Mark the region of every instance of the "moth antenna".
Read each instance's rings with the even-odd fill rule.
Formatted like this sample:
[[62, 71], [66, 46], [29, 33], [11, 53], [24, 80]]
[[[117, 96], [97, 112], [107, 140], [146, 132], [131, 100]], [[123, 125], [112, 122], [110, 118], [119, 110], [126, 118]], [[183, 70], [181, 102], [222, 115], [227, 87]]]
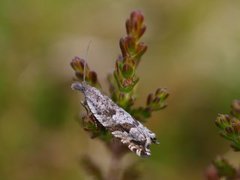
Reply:
[[92, 41], [90, 40], [87, 47], [86, 52], [84, 64], [83, 75], [83, 82], [85, 82], [86, 76], [86, 66], [88, 55], [89, 49]]

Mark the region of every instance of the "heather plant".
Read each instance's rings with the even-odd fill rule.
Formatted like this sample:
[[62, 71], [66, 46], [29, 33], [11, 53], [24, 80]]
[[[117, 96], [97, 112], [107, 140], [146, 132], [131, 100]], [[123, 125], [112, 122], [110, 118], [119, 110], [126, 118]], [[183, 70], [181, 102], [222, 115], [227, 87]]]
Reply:
[[[152, 112], [161, 110], [166, 107], [166, 100], [169, 94], [165, 88], [159, 88], [154, 93], [150, 93], [146, 99], [146, 106], [136, 107], [134, 105], [136, 98], [136, 91], [139, 80], [136, 71], [142, 59], [143, 54], [147, 51], [147, 47], [140, 39], [146, 31], [146, 27], [144, 24], [144, 15], [139, 11], [133, 11], [126, 23], [126, 36], [120, 39], [119, 46], [120, 44], [121, 53], [116, 60], [114, 72], [106, 76], [109, 84], [109, 90], [110, 96], [114, 102], [131, 114], [134, 118], [143, 123], [145, 123], [151, 116]], [[137, 170], [136, 163], [130, 164], [127, 168], [123, 169], [121, 166], [121, 159], [130, 151], [120, 142], [116, 139], [112, 137], [108, 131], [104, 127], [96, 125], [96, 124], [92, 116], [83, 116], [80, 121], [82, 126], [85, 131], [89, 132], [91, 138], [99, 139], [105, 144], [109, 151], [109, 155], [111, 156], [111, 162], [108, 171], [105, 175], [101, 170], [89, 156], [82, 157], [81, 163], [86, 170], [88, 172], [97, 179], [105, 179], [109, 180], [118, 179], [139, 179], [139, 171]], [[87, 83], [101, 90], [101, 86], [96, 72], [90, 69], [84, 59], [75, 56], [71, 63], [72, 68], [74, 69], [77, 80], [82, 81], [85, 72], [85, 79]]]
[[[215, 121], [215, 123], [219, 130], [220, 135], [227, 140], [231, 142], [231, 146], [234, 151], [240, 151], [240, 100], [234, 100], [231, 106], [231, 110], [229, 114], [219, 114]], [[218, 157], [217, 159], [213, 161], [212, 165], [208, 168], [207, 173], [207, 178], [210, 180], [216, 180], [222, 178], [224, 178], [230, 180], [240, 179], [240, 167], [235, 167], [228, 162], [227, 160], [222, 157]]]

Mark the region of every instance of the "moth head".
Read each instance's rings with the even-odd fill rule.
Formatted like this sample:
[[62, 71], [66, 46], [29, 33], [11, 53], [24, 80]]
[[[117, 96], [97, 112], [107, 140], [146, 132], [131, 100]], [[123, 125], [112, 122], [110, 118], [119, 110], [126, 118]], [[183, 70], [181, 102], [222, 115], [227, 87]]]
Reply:
[[82, 92], [86, 89], [85, 88], [83, 84], [82, 83], [74, 82], [76, 83], [72, 83], [71, 88], [74, 90], [78, 90]]
[[151, 141], [155, 144], [159, 144], [159, 141], [155, 138], [157, 137], [153, 137], [152, 139], [151, 137]]

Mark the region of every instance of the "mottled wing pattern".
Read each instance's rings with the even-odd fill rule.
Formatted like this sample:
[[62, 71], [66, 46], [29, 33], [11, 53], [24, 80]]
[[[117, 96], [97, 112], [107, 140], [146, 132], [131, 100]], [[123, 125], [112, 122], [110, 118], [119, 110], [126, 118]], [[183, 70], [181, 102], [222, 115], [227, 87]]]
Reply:
[[122, 143], [127, 145], [130, 150], [134, 152], [139, 156], [150, 156], [150, 151], [149, 146], [152, 142], [155, 143], [155, 134], [145, 127], [139, 122], [133, 119], [131, 115], [114, 103], [109, 97], [104, 95], [97, 89], [86, 84], [85, 85], [85, 90], [83, 91], [86, 99], [86, 102], [90, 110], [98, 121], [107, 129], [111, 132], [113, 136], [120, 139]]

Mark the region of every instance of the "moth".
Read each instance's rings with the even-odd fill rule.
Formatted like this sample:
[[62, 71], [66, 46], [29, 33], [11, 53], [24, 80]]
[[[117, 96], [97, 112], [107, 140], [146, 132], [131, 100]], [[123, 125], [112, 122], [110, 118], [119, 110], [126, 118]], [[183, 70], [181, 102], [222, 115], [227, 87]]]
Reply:
[[120, 107], [107, 96], [100, 92], [97, 88], [93, 87], [86, 83], [85, 78], [82, 78], [85, 80], [81, 83], [77, 82], [73, 83], [71, 87], [73, 90], [77, 90], [83, 93], [85, 99], [84, 104], [97, 121], [116, 138], [118, 139], [124, 144], [133, 152], [142, 157], [146, 157], [151, 155], [150, 148], [151, 143], [159, 144], [154, 133], [147, 128], [141, 123], [133, 118], [130, 114]]

